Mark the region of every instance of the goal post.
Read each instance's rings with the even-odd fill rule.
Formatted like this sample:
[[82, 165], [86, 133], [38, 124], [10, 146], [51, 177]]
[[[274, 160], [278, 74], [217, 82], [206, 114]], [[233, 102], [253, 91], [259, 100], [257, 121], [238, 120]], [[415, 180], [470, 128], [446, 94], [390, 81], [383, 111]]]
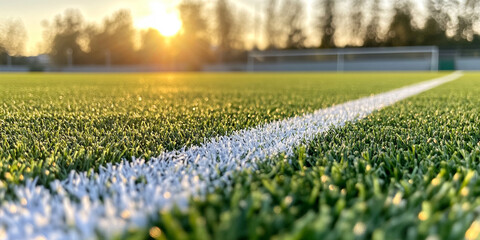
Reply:
[[379, 48], [354, 48], [315, 50], [311, 49], [301, 50], [261, 51], [253, 51], [248, 54], [247, 70], [250, 72], [259, 71], [336, 71], [340, 72], [347, 71], [438, 71], [439, 59], [439, 51], [437, 46], [418, 46], [416, 47], [401, 47]]

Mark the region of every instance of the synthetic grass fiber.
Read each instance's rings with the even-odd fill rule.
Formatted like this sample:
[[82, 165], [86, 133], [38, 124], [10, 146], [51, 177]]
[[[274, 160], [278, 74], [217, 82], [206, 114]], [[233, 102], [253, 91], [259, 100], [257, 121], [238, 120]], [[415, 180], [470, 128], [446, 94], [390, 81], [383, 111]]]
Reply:
[[207, 238], [222, 239], [225, 235], [230, 239], [465, 239], [478, 239], [480, 235], [479, 199], [480, 189], [480, 113], [480, 89], [479, 74], [468, 73], [463, 78], [384, 109], [358, 122], [330, 130], [310, 143], [298, 148], [294, 157], [272, 159], [254, 171], [246, 171], [236, 176], [233, 194], [227, 194], [221, 189], [210, 195], [207, 201], [193, 200], [187, 213], [177, 212], [162, 213], [160, 219], [150, 230], [160, 239], [198, 239]]
[[[280, 164], [282, 169], [288, 169], [289, 167], [295, 170], [290, 174], [293, 176], [297, 174], [304, 177], [305, 172], [311, 168], [312, 168], [316, 165], [310, 164], [306, 164], [307, 159], [318, 157], [311, 153], [311, 146], [320, 140], [317, 140], [307, 146], [307, 148], [301, 147], [297, 150], [297, 156], [294, 158], [286, 154], [286, 159], [278, 159], [274, 158], [267, 161], [257, 169], [253, 175], [251, 172], [240, 172], [233, 176], [233, 182], [236, 188], [225, 191], [224, 186], [218, 186], [215, 194], [209, 194], [207, 198], [202, 200], [192, 199], [189, 205], [190, 207], [188, 211], [176, 212], [174, 211], [173, 213], [169, 211], [163, 212], [159, 218], [155, 218], [157, 222], [157, 227], [150, 228], [149, 235], [156, 238], [162, 238], [166, 237], [171, 238], [181, 238], [190, 236], [192, 238], [198, 238], [202, 237], [217, 238], [223, 236], [222, 234], [228, 234], [229, 238], [243, 238], [247, 237], [252, 238], [277, 237], [288, 237], [286, 238], [295, 237], [303, 237], [301, 238], [316, 236], [324, 236], [332, 238], [336, 238], [340, 237], [344, 238], [349, 236], [350, 233], [352, 237], [382, 237], [383, 229], [376, 227], [372, 227], [375, 231], [372, 233], [367, 233], [368, 225], [364, 222], [357, 221], [355, 225], [350, 230], [350, 232], [346, 231], [346, 228], [334, 235], [335, 231], [331, 231], [326, 234], [322, 232], [318, 225], [307, 227], [301, 227], [300, 233], [297, 226], [302, 224], [302, 220], [305, 216], [310, 215], [309, 220], [305, 220], [306, 225], [310, 224], [316, 216], [321, 211], [315, 208], [310, 206], [310, 210], [306, 212], [301, 212], [295, 213], [291, 221], [285, 221], [283, 231], [274, 230], [276, 229], [267, 223], [263, 217], [272, 214], [268, 212], [258, 214], [252, 213], [250, 208], [251, 214], [248, 214], [252, 219], [245, 219], [239, 222], [247, 225], [251, 222], [257, 222], [255, 230], [247, 226], [248, 231], [240, 231], [236, 230], [237, 227], [234, 222], [229, 222], [229, 217], [239, 217], [234, 215], [238, 212], [238, 207], [244, 207], [248, 198], [252, 194], [258, 191], [261, 195], [261, 202], [268, 200], [268, 194], [262, 193], [262, 188], [266, 189], [271, 195], [275, 195], [277, 186], [275, 181], [271, 179], [262, 179], [265, 177], [262, 171], [267, 170], [269, 176], [274, 177], [288, 176], [288, 174], [284, 174], [282, 171], [278, 171], [274, 174], [268, 171]], [[316, 198], [311, 195], [320, 195], [326, 192], [324, 190], [334, 191], [336, 186], [341, 194], [348, 195], [349, 192], [354, 190], [343, 187], [335, 182], [334, 184], [331, 184], [325, 189], [320, 188], [315, 191], [316, 188], [310, 188], [311, 194], [309, 199]], [[290, 191], [290, 194], [284, 198], [287, 207], [292, 206], [292, 210], [297, 207], [292, 202], [303, 195], [290, 195], [296, 191]], [[303, 187], [308, 192], [310, 186], [308, 180], [297, 180], [300, 181], [298, 186]], [[231, 198], [235, 196], [242, 196], [242, 191], [246, 192], [245, 196], [238, 199], [239, 201], [237, 206], [231, 203]], [[230, 202], [222, 207], [222, 203], [220, 206], [220, 211], [214, 207], [218, 206], [215, 201], [211, 203], [212, 197], [222, 202], [226, 203]], [[321, 176], [318, 180], [323, 183], [335, 178], [333, 176], [327, 177], [323, 175], [318, 175]], [[280, 219], [281, 219], [282, 208], [276, 206], [272, 209], [274, 214], [279, 215]], [[241, 189], [237, 189], [238, 184], [246, 181], [241, 177], [246, 177], [250, 180], [249, 185], [243, 185]], [[6, 206], [2, 212], [2, 214], [13, 214], [14, 217], [16, 213], [11, 211], [11, 207]], [[331, 212], [329, 217], [335, 219], [331, 221], [333, 227], [335, 227], [339, 220], [334, 218], [336, 217]], [[9, 182], [9, 177], [12, 178], [12, 173], [8, 172], [4, 174], [6, 179], [5, 178], [7, 184], [11, 184], [14, 182]], [[146, 232], [139, 231], [134, 235], [129, 235], [128, 237], [133, 238], [137, 236], [145, 236]], [[34, 194], [36, 188], [30, 181], [27, 189]], [[114, 160], [98, 163], [98, 165], [94, 165], [95, 168], [106, 163], [111, 163], [118, 162], [119, 160], [112, 159]], [[80, 216], [75, 215], [75, 223], [82, 223], [82, 217], [80, 213]], [[82, 231], [81, 226], [74, 226], [71, 231]], [[222, 222], [216, 225], [223, 226], [220, 230], [215, 227], [215, 221], [220, 220]], [[301, 111], [309, 112], [312, 110], [301, 110], [298, 112], [293, 112], [290, 114], [297, 115], [303, 112]], [[405, 237], [397, 232], [398, 233], [392, 233], [391, 237]], [[261, 187], [258, 189], [253, 189], [249, 190], [249, 188], [258, 185], [257, 183], [261, 183]], [[418, 237], [423, 235], [411, 233], [407, 237]], [[263, 118], [263, 123], [272, 121], [276, 119]], [[346, 95], [339, 94], [337, 95], [333, 94], [333, 97], [342, 97], [349, 98], [349, 96], [345, 97]], [[394, 198], [390, 201], [395, 201], [402, 197], [395, 194]], [[352, 91], [358, 95], [369, 95], [360, 91], [358, 92]], [[79, 197], [78, 200], [82, 203], [89, 204], [87, 200], [85, 203], [83, 198]], [[422, 215], [423, 210], [417, 215], [421, 221], [424, 216]], [[197, 143], [190, 143], [195, 145], [200, 144], [207, 138], [205, 137]], [[329, 101], [324, 101], [327, 106], [335, 103], [335, 101], [327, 102]], [[218, 136], [219, 132], [212, 131], [211, 136]], [[258, 122], [253, 122], [251, 126], [262, 124], [262, 121]], [[24, 177], [23, 175], [17, 175], [20, 183]], [[211, 210], [208, 212], [203, 212], [203, 206]], [[348, 207], [347, 202], [343, 206], [348, 213]], [[327, 203], [321, 210], [331, 207]], [[261, 203], [263, 207], [264, 205], [274, 206], [267, 202], [268, 203]], [[336, 78], [346, 77], [344, 75], [336, 75]], [[366, 170], [373, 167], [369, 165], [365, 165]], [[370, 89], [366, 91], [376, 92], [377, 88], [374, 88], [375, 90]], [[53, 177], [62, 179], [62, 176], [54, 175]], [[307, 207], [310, 205], [303, 203], [301, 207]], [[122, 212], [121, 214], [122, 218], [128, 213]], [[143, 101], [143, 97], [139, 97], [138, 101]], [[296, 161], [300, 167], [296, 170]], [[336, 202], [335, 209], [338, 209], [338, 202]], [[278, 118], [280, 119], [289, 116], [286, 115]], [[325, 136], [326, 135], [319, 135], [319, 139]], [[273, 76], [277, 79], [280, 79], [280, 76]], [[305, 97], [304, 93], [302, 94], [299, 90], [299, 94]], [[360, 181], [355, 186], [363, 184]], [[32, 199], [25, 195], [25, 199]], [[129, 215], [124, 217], [127, 218], [133, 217]], [[339, 213], [342, 213], [343, 208], [341, 208]], [[321, 223], [326, 223], [324, 218]], [[433, 236], [445, 236], [443, 235], [430, 235]], [[345, 129], [342, 128], [337, 130], [339, 131]], [[72, 233], [72, 236], [79, 236]], [[283, 90], [283, 94], [288, 91]], [[229, 133], [232, 131], [237, 129], [233, 128]], [[325, 142], [327, 143], [331, 143], [335, 141]], [[50, 186], [55, 189], [55, 185]], [[28, 194], [28, 192], [23, 192], [23, 194]], [[332, 94], [336, 92], [331, 90]], [[287, 113], [291, 110], [285, 110]], [[186, 143], [185, 146], [191, 146]], [[393, 174], [391, 172], [385, 175]], [[315, 182], [315, 179], [309, 179]], [[223, 217], [227, 217], [227, 219], [222, 219]], [[304, 75], [307, 76], [315, 76], [313, 75]], [[179, 149], [174, 147], [171, 149]], [[234, 193], [232, 195], [226, 193]], [[227, 221], [227, 224], [222, 224]], [[365, 158], [364, 154], [361, 156]], [[316, 202], [317, 198], [313, 200]], [[63, 203], [68, 205], [70, 203]], [[240, 217], [240, 219], [236, 218], [238, 220], [242, 220]], [[287, 76], [291, 78], [293, 76]], [[382, 86], [386, 88], [388, 86]], [[215, 220], [216, 217], [219, 220]], [[352, 77], [353, 74], [349, 76]], [[258, 177], [261, 179], [256, 179]], [[141, 181], [145, 181], [140, 179], [139, 179]]]
[[310, 112], [339, 103], [439, 76], [431, 73], [399, 74], [372, 74], [359, 73], [355, 74], [120, 74], [0, 74], [0, 167], [0, 179], [8, 186], [36, 176], [44, 184], [54, 179], [64, 179], [72, 170], [87, 171], [109, 163], [119, 162], [123, 159], [156, 157], [163, 152], [199, 144], [212, 137], [226, 135], [236, 130], [252, 127], [260, 124]]

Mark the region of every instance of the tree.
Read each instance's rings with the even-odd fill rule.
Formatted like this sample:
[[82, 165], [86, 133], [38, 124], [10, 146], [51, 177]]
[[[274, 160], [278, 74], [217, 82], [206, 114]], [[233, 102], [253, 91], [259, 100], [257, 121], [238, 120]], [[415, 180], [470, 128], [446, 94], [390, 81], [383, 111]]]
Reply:
[[165, 39], [159, 32], [159, 31], [155, 29], [149, 28], [141, 33], [141, 47], [138, 54], [141, 60], [141, 63], [146, 64], [160, 64], [165, 63], [166, 58], [165, 53], [166, 52]]
[[49, 53], [53, 62], [58, 65], [67, 65], [70, 56], [74, 64], [81, 64], [85, 63], [85, 54], [80, 45], [79, 41], [82, 36], [84, 27], [84, 21], [80, 11], [73, 9], [67, 9], [62, 17], [62, 15], [56, 16], [52, 25], [45, 22], [44, 26], [46, 29], [45, 35]]
[[204, 4], [202, 1], [194, 0], [185, 0], [178, 6], [182, 23], [182, 30], [176, 41], [175, 48], [177, 49], [180, 60], [188, 64], [189, 69], [194, 70], [198, 70], [204, 63], [212, 60], [211, 45], [209, 38], [209, 28], [207, 20], [204, 14]]
[[200, 39], [204, 39], [204, 40], [208, 39], [208, 23], [206, 18], [204, 15], [204, 2], [197, 0], [185, 0], [178, 6], [182, 23], [182, 34], [185, 35]]
[[6, 21], [0, 29], [0, 33], [4, 33], [0, 37], [0, 44], [5, 52], [12, 56], [19, 56], [23, 54], [25, 49], [25, 44], [27, 39], [27, 35], [24, 24], [21, 20], [16, 20], [13, 19]]
[[0, 44], [0, 65], [3, 65], [7, 63], [7, 59], [8, 57], [6, 49]]
[[218, 50], [220, 54], [220, 61], [224, 60], [226, 56], [231, 50], [231, 34], [234, 22], [233, 18], [233, 14], [231, 13], [230, 8], [226, 0], [218, 0], [216, 6], [217, 28], [216, 27], [218, 42]]
[[335, 48], [336, 46], [334, 41], [335, 29], [334, 17], [335, 11], [335, 4], [334, 0], [321, 0], [319, 1], [322, 12], [319, 18], [318, 26], [320, 31], [321, 39], [321, 43], [320, 48]]
[[231, 60], [236, 57], [236, 54], [244, 48], [244, 35], [242, 25], [239, 23], [245, 24], [246, 20], [245, 19], [237, 21], [237, 17], [232, 10], [231, 6], [227, 0], [218, 0], [215, 8], [216, 22], [216, 26], [215, 30], [217, 39], [218, 46], [219, 60], [222, 61], [226, 61]]
[[412, 17], [411, 10], [412, 12], [411, 3], [407, 0], [397, 0], [395, 7], [395, 13], [389, 28], [388, 35], [386, 42], [386, 46], [410, 46], [415, 45], [416, 39], [416, 32], [414, 26], [412, 26]]
[[269, 0], [267, 6], [265, 10], [266, 19], [265, 26], [265, 34], [267, 41], [267, 49], [273, 49], [279, 47], [278, 38], [279, 34], [278, 23], [278, 19], [277, 9], [278, 1], [276, 0]]
[[475, 23], [479, 21], [479, 16], [477, 15], [478, 9], [480, 3], [475, 0], [467, 0], [463, 3], [457, 3], [456, 9], [460, 12], [457, 17], [457, 27], [455, 35], [455, 40], [458, 41], [463, 42], [463, 45], [469, 45], [469, 43], [473, 41], [476, 34], [474, 28]]
[[443, 0], [429, 0], [427, 4], [427, 8], [429, 11], [428, 17], [423, 28], [419, 37], [420, 40], [418, 44], [423, 45], [433, 45], [440, 46], [448, 44], [449, 40], [446, 34], [447, 26], [449, 19], [449, 15], [442, 9], [443, 5]]
[[100, 31], [98, 27], [92, 26], [89, 31], [89, 39], [90, 57], [95, 63], [100, 64], [104, 63], [109, 56], [112, 64], [133, 64], [138, 61], [135, 50], [134, 45], [135, 30], [133, 26], [133, 20], [129, 10], [119, 10], [112, 15], [112, 17], [107, 17], [104, 21], [103, 27]]
[[288, 49], [293, 49], [304, 48], [305, 46], [306, 37], [304, 33], [302, 20], [304, 19], [303, 13], [304, 15], [303, 3], [299, 1], [295, 0], [284, 0], [282, 8], [282, 18], [281, 25], [285, 27], [283, 27], [283, 31], [284, 47]]
[[380, 4], [380, 0], [373, 0], [371, 10], [371, 16], [372, 16], [369, 23], [366, 28], [365, 38], [364, 41], [363, 45], [366, 47], [376, 47], [378, 46], [380, 41], [381, 41], [380, 36], [380, 11], [381, 13]]
[[349, 33], [350, 31], [352, 40], [359, 40], [363, 39], [363, 21], [364, 15], [363, 11], [365, 3], [365, 0], [353, 0], [351, 8], [350, 16]]

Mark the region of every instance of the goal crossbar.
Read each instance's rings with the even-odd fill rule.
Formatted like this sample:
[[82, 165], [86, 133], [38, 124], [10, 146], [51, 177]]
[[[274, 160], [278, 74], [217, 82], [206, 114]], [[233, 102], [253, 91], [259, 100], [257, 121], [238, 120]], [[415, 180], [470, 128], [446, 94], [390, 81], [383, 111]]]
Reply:
[[413, 47], [398, 47], [366, 48], [350, 48], [336, 49], [314, 50], [292, 50], [270, 51], [253, 51], [248, 53], [248, 71], [255, 71], [255, 58], [291, 57], [314, 56], [337, 56], [337, 71], [344, 71], [345, 57], [347, 55], [384, 55], [405, 54], [430, 54], [430, 71], [438, 71], [439, 51], [437, 46], [415, 46]]

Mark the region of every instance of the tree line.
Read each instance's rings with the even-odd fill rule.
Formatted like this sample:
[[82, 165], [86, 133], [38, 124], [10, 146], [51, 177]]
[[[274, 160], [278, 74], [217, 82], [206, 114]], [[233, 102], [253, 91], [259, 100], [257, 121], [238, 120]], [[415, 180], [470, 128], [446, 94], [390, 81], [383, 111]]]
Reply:
[[17, 19], [10, 19], [0, 24], [0, 64], [25, 64], [27, 61], [25, 57], [20, 57], [23, 53], [25, 46], [27, 37], [27, 33], [22, 21]]
[[[58, 65], [66, 65], [70, 57], [74, 64], [105, 64], [120, 65], [143, 64], [158, 64], [169, 65], [182, 64], [193, 70], [200, 68], [202, 64], [218, 61], [226, 62], [240, 60], [245, 57], [245, 47], [242, 16], [240, 12], [236, 12], [228, 0], [218, 0], [213, 9], [207, 9], [203, 1], [184, 0], [177, 6], [182, 23], [182, 30], [173, 37], [164, 37], [155, 29], [138, 30], [134, 28], [133, 18], [128, 10], [119, 10], [104, 19], [102, 24], [86, 23], [79, 10], [70, 9], [59, 15], [50, 23], [45, 24], [45, 36], [49, 53], [53, 62]], [[215, 20], [208, 18], [213, 14]]]
[[[127, 10], [120, 10], [105, 18], [102, 23], [90, 23], [86, 21], [79, 10], [69, 9], [44, 24], [45, 51], [56, 65], [66, 65], [70, 62], [77, 65], [86, 64], [116, 65], [129, 64], [183, 64], [192, 69], [198, 69], [204, 63], [245, 61], [248, 49], [291, 49], [314, 48], [359, 47], [382, 47], [428, 45], [435, 45], [441, 48], [480, 48], [480, 39], [476, 26], [479, 22], [479, 9], [480, 1], [472, 0], [459, 1], [455, 0], [422, 0], [427, 12], [421, 12], [418, 6], [419, 1], [407, 0], [384, 1], [380, 0], [316, 0], [312, 11], [314, 16], [312, 21], [307, 22], [306, 7], [303, 1], [293, 0], [265, 0], [260, 13], [253, 13], [239, 7], [237, 2], [230, 0], [203, 1], [199, 0], [183, 0], [177, 7], [183, 27], [177, 35], [167, 38], [154, 29], [136, 30], [131, 13]], [[0, 59], [7, 55], [20, 56], [25, 45], [26, 33], [20, 21], [12, 21], [2, 25], [0, 31]], [[261, 38], [255, 34], [253, 44], [248, 36], [257, 31], [260, 25]]]

